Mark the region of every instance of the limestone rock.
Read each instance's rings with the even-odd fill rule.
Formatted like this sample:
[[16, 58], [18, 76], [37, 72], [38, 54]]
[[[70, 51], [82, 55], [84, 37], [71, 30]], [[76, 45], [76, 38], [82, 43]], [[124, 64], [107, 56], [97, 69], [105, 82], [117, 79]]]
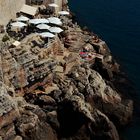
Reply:
[[119, 140], [119, 136], [115, 126], [114, 125], [108, 118], [107, 116], [102, 113], [98, 110], [96, 110], [93, 114], [93, 116], [95, 120], [95, 122], [91, 122], [91, 124], [89, 124], [89, 128], [91, 133], [93, 134], [93, 138], [99, 139], [110, 140]]
[[13, 139], [16, 140], [23, 140], [21, 136], [17, 136]]
[[44, 121], [39, 120], [38, 116], [32, 112], [28, 110], [23, 110], [22, 113], [21, 117], [18, 119], [16, 124], [16, 128], [20, 134], [23, 138], [23, 139], [28, 140], [47, 140], [45, 139], [53, 140], [57, 140], [57, 136], [55, 132], [52, 129], [49, 124], [48, 124]]
[[55, 105], [56, 104], [55, 100], [51, 97], [46, 95], [41, 95], [39, 98], [39, 100], [43, 103], [41, 104], [51, 105]]
[[5, 126], [12, 123], [18, 116], [19, 118], [19, 114], [18, 109], [16, 103], [13, 98], [9, 95], [5, 85], [2, 83], [2, 85], [0, 85], [1, 86], [0, 89], [0, 129]]
[[58, 120], [58, 115], [56, 111], [50, 111], [52, 112], [48, 112], [46, 116], [47, 117], [47, 121], [51, 126], [54, 130], [58, 131], [60, 127], [60, 124]]
[[83, 125], [88, 125], [87, 130], [89, 134], [90, 132], [90, 138], [92, 139], [97, 138], [97, 139], [101, 138], [105, 138], [107, 140], [119, 140], [118, 132], [117, 131], [113, 123], [109, 120], [107, 116], [100, 112], [100, 111], [93, 108], [87, 103], [84, 100], [77, 96], [72, 96], [71, 98], [67, 99], [66, 99], [62, 102], [58, 111], [59, 116], [58, 116], [60, 123], [60, 127], [62, 132], [66, 132], [64, 133], [67, 137], [68, 136], [71, 134], [75, 136]]
[[12, 123], [10, 124], [9, 124], [6, 126], [0, 129], [0, 135], [3, 140], [11, 140], [15, 137], [16, 133], [14, 124]]

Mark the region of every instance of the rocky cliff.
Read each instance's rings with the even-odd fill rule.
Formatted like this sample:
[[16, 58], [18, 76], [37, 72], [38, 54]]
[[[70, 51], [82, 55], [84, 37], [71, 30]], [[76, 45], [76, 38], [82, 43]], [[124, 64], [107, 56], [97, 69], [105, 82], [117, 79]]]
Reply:
[[[98, 36], [80, 27], [73, 19], [72, 15], [60, 17], [63, 22], [63, 32], [54, 39], [50, 39], [46, 46], [46, 39], [40, 37], [33, 33], [31, 34], [28, 33], [25, 37], [20, 38], [20, 45], [16, 46], [12, 44], [12, 43], [19, 38], [18, 33], [14, 36], [8, 32], [8, 40], [1, 43], [1, 56], [0, 63], [1, 67], [0, 72], [1, 76], [0, 91], [0, 138], [4, 140], [94, 140], [92, 139], [101, 140], [119, 140], [119, 129], [127, 125], [131, 120], [133, 113], [133, 101], [126, 97], [120, 91], [113, 82], [120, 73], [119, 65], [117, 63], [113, 58], [105, 42], [98, 38]], [[31, 27], [27, 31], [29, 32], [33, 30]]]

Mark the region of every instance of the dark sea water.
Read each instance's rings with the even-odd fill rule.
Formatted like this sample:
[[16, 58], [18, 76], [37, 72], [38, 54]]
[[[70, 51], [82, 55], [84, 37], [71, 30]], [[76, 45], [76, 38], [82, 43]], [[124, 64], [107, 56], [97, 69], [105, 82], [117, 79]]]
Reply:
[[[140, 100], [140, 45], [140, 0], [69, 0], [69, 4], [72, 12], [74, 12], [76, 15], [78, 23], [83, 26], [86, 26], [95, 33], [99, 35], [103, 40], [105, 40], [114, 55], [122, 66], [124, 70], [127, 74], [137, 92], [136, 93], [135, 98], [137, 98], [137, 100]], [[137, 116], [131, 126], [127, 128], [123, 135], [124, 135], [124, 139], [129, 140], [140, 140], [140, 118]]]

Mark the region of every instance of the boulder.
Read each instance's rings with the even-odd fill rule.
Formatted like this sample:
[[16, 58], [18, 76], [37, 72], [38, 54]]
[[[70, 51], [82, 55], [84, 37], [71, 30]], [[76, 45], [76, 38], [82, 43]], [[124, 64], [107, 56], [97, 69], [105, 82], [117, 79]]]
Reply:
[[14, 124], [12, 123], [13, 124], [8, 124], [8, 125], [0, 129], [0, 135], [2, 140], [13, 140], [14, 136], [15, 138], [16, 133]]
[[39, 120], [39, 116], [38, 116], [32, 112], [28, 110], [23, 109], [21, 113], [22, 113], [21, 117], [17, 120], [16, 124], [16, 128], [19, 133], [23, 138], [23, 139], [28, 140], [47, 140], [45, 139], [52, 140], [57, 140], [57, 136], [55, 132], [50, 126], [48, 123], [42, 120]]
[[98, 139], [105, 138], [105, 140], [119, 140], [118, 132], [117, 132], [116, 128], [113, 123], [109, 120], [107, 116], [98, 110], [93, 107], [92, 107], [82, 99], [79, 97], [75, 95], [74, 95], [69, 98], [64, 100], [60, 105], [58, 109], [58, 119], [60, 123], [61, 133], [63, 137], [69, 137], [71, 136], [75, 137], [75, 136], [79, 137], [77, 135], [80, 130], [85, 124], [87, 131], [88, 132], [82, 137], [87, 137], [87, 133], [90, 135], [90, 139], [94, 139], [94, 138]]
[[50, 111], [52, 112], [48, 112], [46, 117], [47, 119], [47, 121], [51, 126], [54, 130], [58, 131], [60, 127], [60, 124], [57, 117], [58, 117], [57, 112], [55, 111]]
[[13, 140], [23, 140], [22, 137], [17, 135]]
[[50, 96], [45, 95], [41, 95], [39, 98], [39, 100], [40, 100], [42, 104], [49, 105], [55, 105], [56, 103], [54, 99]]

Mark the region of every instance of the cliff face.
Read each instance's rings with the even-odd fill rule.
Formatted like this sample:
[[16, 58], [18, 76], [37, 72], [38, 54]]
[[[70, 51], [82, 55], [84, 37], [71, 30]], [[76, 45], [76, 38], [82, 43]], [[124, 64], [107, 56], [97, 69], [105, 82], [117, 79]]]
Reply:
[[[90, 67], [86, 64], [82, 65], [77, 65], [72, 68], [65, 78], [63, 78], [58, 74], [56, 72], [53, 78], [53, 82], [58, 88], [48, 93], [48, 94], [40, 92], [39, 94], [29, 93], [24, 96], [24, 98], [20, 97], [17, 97], [13, 99], [5, 92], [5, 96], [9, 97], [16, 106], [16, 112], [12, 108], [13, 104], [2, 102], [1, 103], [5, 108], [9, 108], [10, 106], [10, 110], [5, 111], [0, 118], [1, 119], [0, 126], [1, 128], [0, 132], [0, 136], [6, 140], [15, 140], [17, 136], [21, 139], [30, 140], [47, 140], [45, 139], [54, 140], [90, 140], [94, 139], [99, 140], [119, 140], [119, 135], [115, 125], [124, 126], [129, 122], [132, 116], [133, 111], [133, 102], [127, 99], [123, 99], [119, 94], [108, 85], [103, 80], [99, 73], [89, 68]], [[5, 91], [10, 91], [10, 89], [5, 89]], [[0, 97], [4, 97], [2, 93]], [[11, 112], [14, 111], [14, 113]]]
[[16, 11], [17, 13], [25, 2], [25, 0], [0, 0], [0, 25], [6, 25], [9, 21], [11, 19], [16, 17]]
[[[117, 130], [121, 127], [127, 125], [131, 120], [133, 112], [133, 101], [128, 99], [121, 93], [119, 93], [112, 82], [119, 73], [120, 73], [119, 66], [112, 56], [105, 42], [98, 38], [98, 36], [86, 30], [82, 29], [73, 21], [73, 17], [71, 15], [60, 17], [63, 22], [63, 32], [52, 39], [47, 40], [33, 33], [34, 29], [30, 24], [25, 33], [20, 32], [13, 35], [12, 32], [7, 29], [8, 34], [7, 37], [7, 41], [1, 42], [0, 63], [1, 67], [0, 72], [0, 138], [7, 140], [87, 140], [120, 140], [119, 135]], [[20, 43], [18, 46], [11, 44], [16, 40], [20, 39]], [[66, 9], [66, 1], [63, 1], [64, 6]]]

